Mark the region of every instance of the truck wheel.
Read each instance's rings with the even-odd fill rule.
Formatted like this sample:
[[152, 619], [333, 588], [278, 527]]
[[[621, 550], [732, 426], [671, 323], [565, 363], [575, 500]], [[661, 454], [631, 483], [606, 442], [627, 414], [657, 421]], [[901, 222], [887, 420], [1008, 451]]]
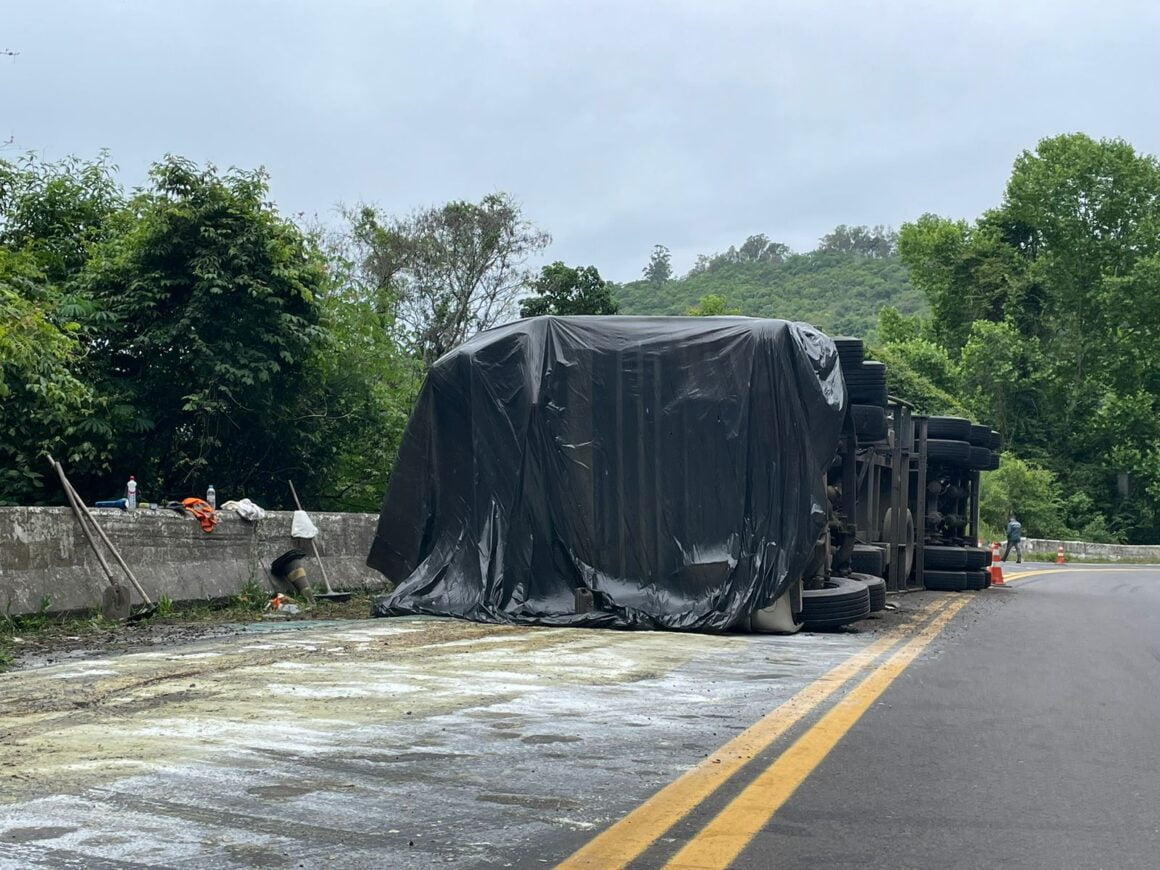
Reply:
[[[787, 589], [773, 604], [753, 613], [750, 622], [750, 631], [788, 635], [800, 631], [804, 624], [801, 620], [801, 614], [793, 614], [793, 603], [797, 598], [792, 589]], [[801, 594], [803, 602], [806, 593], [802, 590]]]
[[986, 548], [969, 547], [962, 551], [965, 555], [965, 568], [970, 569], [983, 569], [990, 565], [991, 561], [991, 551]]
[[925, 570], [924, 575], [924, 584], [927, 590], [946, 591], [963, 591], [967, 589], [967, 572], [963, 571], [939, 570]]
[[970, 432], [967, 439], [970, 444], [977, 447], [989, 448], [991, 431], [988, 427], [975, 424], [970, 425]]
[[851, 570], [856, 573], [867, 574], [879, 577], [885, 577], [885, 555], [879, 547], [861, 544], [856, 544], [851, 555]]
[[864, 344], [862, 340], [854, 337], [840, 336], [832, 339], [837, 349], [841, 368], [843, 373], [856, 371], [860, 368], [864, 360]]
[[964, 572], [964, 577], [966, 584], [966, 589], [973, 590], [981, 590], [986, 589], [989, 584], [989, 573], [983, 570], [968, 570]]
[[945, 546], [924, 546], [924, 569], [933, 569], [937, 571], [954, 571], [963, 570], [967, 565], [967, 552], [964, 548]]
[[970, 457], [967, 464], [971, 469], [980, 470], [988, 469], [990, 465], [992, 455], [989, 449], [985, 447], [970, 446]]
[[853, 573], [851, 577], [866, 584], [869, 592], [871, 612], [878, 612], [886, 608], [887, 598], [886, 581], [882, 578], [864, 574]]
[[956, 465], [962, 465], [968, 463], [971, 457], [971, 445], [964, 440], [937, 439], [929, 438], [927, 442], [928, 452], [928, 458], [932, 461], [936, 461]]
[[928, 438], [947, 439], [965, 441], [969, 439], [971, 428], [970, 421], [960, 417], [944, 416], [936, 416], [929, 418], [927, 425]]
[[802, 595], [803, 609], [801, 618], [807, 629], [828, 628], [837, 627], [861, 620], [870, 614], [870, 594], [866, 583], [850, 578], [834, 576], [825, 582], [824, 588], [816, 590], [805, 590]]
[[880, 441], [887, 437], [887, 422], [885, 409], [877, 405], [871, 405], [853, 404], [850, 409], [856, 435], [859, 443], [868, 443]]
[[886, 368], [884, 364], [876, 361], [866, 361], [858, 368], [843, 372], [850, 403], [884, 407], [887, 403], [886, 380]]
[[1000, 451], [1002, 444], [1002, 439], [1000, 433], [995, 430], [991, 430], [990, 432], [989, 443], [986, 445], [993, 451]]

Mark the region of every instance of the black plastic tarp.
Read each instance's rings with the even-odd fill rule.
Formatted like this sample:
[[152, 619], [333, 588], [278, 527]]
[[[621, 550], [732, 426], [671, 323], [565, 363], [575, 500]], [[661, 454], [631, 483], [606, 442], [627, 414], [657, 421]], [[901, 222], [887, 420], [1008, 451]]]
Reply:
[[[375, 604], [375, 615], [434, 614], [491, 622], [719, 631], [745, 624], [751, 611], [767, 606], [801, 574], [826, 519], [823, 474], [834, 456], [845, 411], [845, 390], [833, 342], [808, 324], [738, 317], [539, 317], [491, 329], [438, 360], [430, 370], [408, 424], [367, 563], [398, 585]], [[576, 587], [592, 589], [594, 610], [577, 614]]]

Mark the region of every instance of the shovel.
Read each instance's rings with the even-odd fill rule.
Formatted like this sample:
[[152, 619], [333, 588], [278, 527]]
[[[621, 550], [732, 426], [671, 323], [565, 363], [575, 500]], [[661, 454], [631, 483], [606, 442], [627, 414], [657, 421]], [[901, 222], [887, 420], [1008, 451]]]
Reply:
[[[136, 622], [153, 616], [159, 608], [150, 599], [116, 548], [98, 524], [66, 476], [60, 463], [48, 456], [49, 461], [59, 477], [71, 507], [110, 585], [102, 594], [102, 616], [112, 621]], [[131, 612], [131, 592], [120, 584], [94, 539], [90, 525], [97, 532], [146, 604], [135, 613]]]
[[[325, 566], [321, 558], [314, 538], [309, 538], [313, 554], [317, 561], [321, 570], [326, 589], [326, 593], [315, 593], [313, 597], [317, 600], [322, 600], [337, 603], [349, 601], [354, 595], [350, 592], [334, 592], [331, 587]], [[292, 481], [288, 481], [296, 507], [299, 511], [303, 510]]]

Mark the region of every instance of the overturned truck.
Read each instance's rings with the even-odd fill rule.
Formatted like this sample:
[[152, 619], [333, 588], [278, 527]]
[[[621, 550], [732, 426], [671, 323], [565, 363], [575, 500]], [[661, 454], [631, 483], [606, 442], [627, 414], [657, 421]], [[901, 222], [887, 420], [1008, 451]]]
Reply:
[[[753, 318], [539, 317], [485, 331], [437, 361], [427, 376], [403, 439], [368, 562], [397, 585], [375, 605], [375, 615], [432, 614], [493, 622], [711, 631], [756, 630], [784, 632], [850, 623], [885, 605], [886, 589], [922, 585], [924, 543], [962, 549], [971, 525], [955, 526], [961, 540], [947, 540], [930, 525], [924, 455], [914, 448], [914, 424], [906, 406], [888, 401], [873, 364], [861, 360], [861, 343], [831, 339], [806, 324]], [[879, 499], [869, 499], [886, 487], [891, 493], [882, 517]], [[919, 448], [927, 443], [925, 418], [918, 418]], [[967, 486], [977, 500], [977, 470]]]

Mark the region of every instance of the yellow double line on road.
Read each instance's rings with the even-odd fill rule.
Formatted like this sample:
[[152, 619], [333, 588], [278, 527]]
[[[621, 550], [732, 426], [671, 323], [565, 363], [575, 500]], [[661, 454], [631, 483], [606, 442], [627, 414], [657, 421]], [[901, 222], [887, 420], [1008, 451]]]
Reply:
[[930, 617], [936, 617], [866, 677], [766, 769], [684, 847], [667, 867], [726, 868], [859, 718], [971, 598], [946, 595], [921, 609], [912, 623], [891, 632], [838, 665], [723, 746], [708, 759], [678, 778], [561, 863], [561, 868], [623, 868], [641, 854], [749, 762], [905, 638]]

